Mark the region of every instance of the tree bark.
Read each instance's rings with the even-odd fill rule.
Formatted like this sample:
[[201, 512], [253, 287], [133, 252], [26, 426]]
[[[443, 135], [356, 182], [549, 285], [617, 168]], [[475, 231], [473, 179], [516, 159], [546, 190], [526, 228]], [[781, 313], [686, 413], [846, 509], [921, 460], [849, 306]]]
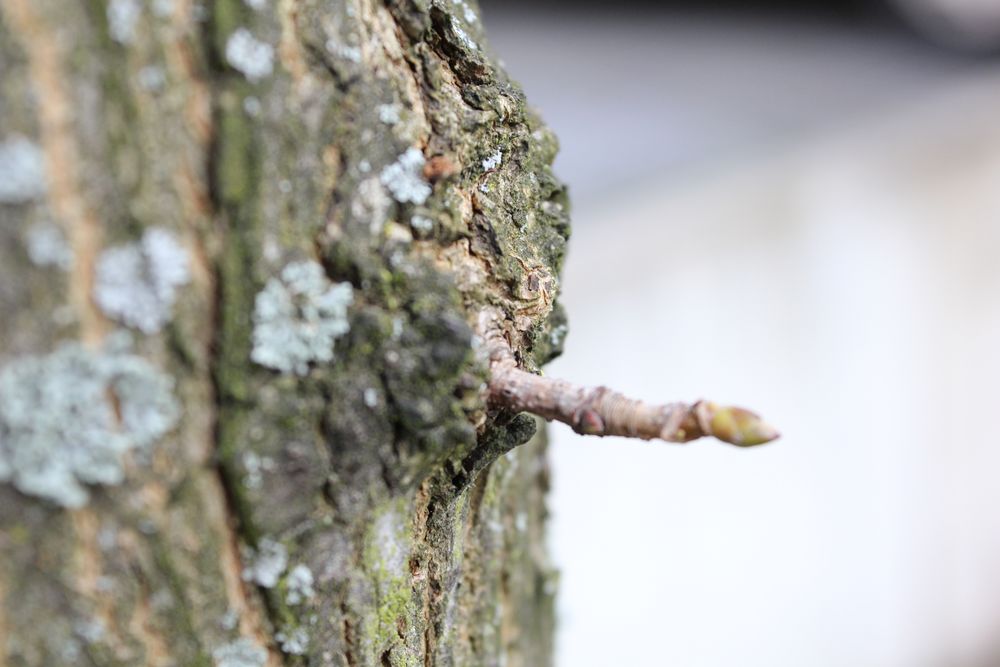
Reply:
[[535, 369], [557, 353], [565, 327], [554, 296], [568, 232], [566, 193], [550, 172], [556, 140], [526, 106], [521, 92], [487, 53], [478, 12], [472, 0], [216, 0], [0, 0], [0, 666], [43, 665], [394, 665], [546, 665], [551, 661], [555, 575], [544, 551], [546, 456], [534, 419], [499, 411], [485, 401], [488, 364], [473, 333], [477, 316], [488, 306], [504, 314], [512, 348], [523, 366]]

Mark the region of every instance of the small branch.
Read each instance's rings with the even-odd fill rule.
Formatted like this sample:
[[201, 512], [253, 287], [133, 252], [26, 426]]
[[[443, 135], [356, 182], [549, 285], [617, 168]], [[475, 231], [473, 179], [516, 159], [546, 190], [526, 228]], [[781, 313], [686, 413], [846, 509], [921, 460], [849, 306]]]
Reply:
[[567, 381], [535, 375], [519, 368], [511, 347], [500, 326], [501, 320], [496, 313], [484, 312], [480, 319], [480, 329], [490, 361], [491, 376], [488, 386], [490, 400], [517, 412], [530, 412], [546, 419], [566, 423], [580, 434], [604, 436], [613, 435], [646, 439], [658, 438], [666, 441], [681, 443], [708, 436], [739, 446], [751, 446], [765, 443], [778, 438], [778, 432], [752, 412], [742, 408], [722, 406], [706, 401], [699, 401], [693, 404], [677, 403], [653, 405], [627, 397], [606, 387], [589, 388], [575, 385]]

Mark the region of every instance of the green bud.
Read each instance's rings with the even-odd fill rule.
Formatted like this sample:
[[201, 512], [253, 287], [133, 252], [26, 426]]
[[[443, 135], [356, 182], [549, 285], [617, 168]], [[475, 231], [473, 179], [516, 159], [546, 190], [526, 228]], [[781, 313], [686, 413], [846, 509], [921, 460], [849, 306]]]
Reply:
[[769, 442], [779, 437], [778, 431], [760, 418], [757, 414], [742, 408], [730, 406], [719, 406], [711, 402], [701, 401], [693, 407], [699, 423], [704, 432], [721, 440], [739, 446], [747, 447]]

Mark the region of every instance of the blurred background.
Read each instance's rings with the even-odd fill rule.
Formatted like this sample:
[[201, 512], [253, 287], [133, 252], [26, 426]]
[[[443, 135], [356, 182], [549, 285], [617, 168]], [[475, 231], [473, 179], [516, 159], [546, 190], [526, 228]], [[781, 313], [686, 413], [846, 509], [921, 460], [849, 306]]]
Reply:
[[565, 355], [548, 369], [551, 374], [665, 401], [704, 397], [753, 407], [782, 429], [784, 438], [770, 446], [743, 451], [704, 441], [685, 446], [581, 438], [554, 425], [553, 553], [562, 571], [558, 665], [988, 667], [1000, 665], [1000, 193], [1000, 61], [1000, 3], [995, 0], [899, 0], [895, 3], [515, 3], [493, 0], [483, 10], [493, 47], [563, 142], [556, 169], [572, 188], [575, 228], [562, 288], [572, 325]]

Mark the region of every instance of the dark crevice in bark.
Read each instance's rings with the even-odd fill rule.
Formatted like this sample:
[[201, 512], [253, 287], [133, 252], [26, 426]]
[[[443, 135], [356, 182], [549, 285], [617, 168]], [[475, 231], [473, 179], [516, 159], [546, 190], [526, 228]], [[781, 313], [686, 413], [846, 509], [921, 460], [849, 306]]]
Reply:
[[343, 618], [342, 623], [342, 633], [344, 640], [344, 658], [346, 663], [346, 667], [357, 667], [357, 662], [355, 658], [355, 642], [354, 629], [350, 619], [350, 611], [345, 601], [340, 607], [340, 610]]
[[316, 45], [308, 41], [300, 41], [301, 46], [308, 56], [321, 68], [330, 75], [330, 78], [334, 85], [340, 93], [347, 94], [353, 86], [361, 82], [363, 78], [361, 74], [345, 75], [332, 64], [326, 51], [325, 47]]
[[425, 648], [425, 663], [433, 666], [439, 636], [441, 635], [443, 589], [439, 569], [440, 565], [429, 561], [426, 569], [427, 575], [426, 598], [424, 602], [426, 618], [426, 625], [423, 640]]
[[[242, 419], [241, 413], [253, 406], [246, 396], [236, 394], [226, 384], [222, 374], [232, 371], [227, 351], [230, 341], [227, 334], [226, 309], [232, 270], [226, 270], [230, 252], [244, 252], [230, 248], [242, 248], [247, 239], [237, 238], [241, 231], [233, 229], [234, 222], [247, 213], [228, 200], [224, 192], [223, 173], [226, 150], [223, 131], [224, 114], [233, 112], [223, 108], [222, 97], [233, 88], [234, 74], [229, 71], [218, 48], [215, 11], [210, 11], [208, 20], [203, 22], [201, 37], [207, 60], [205, 76], [209, 84], [212, 134], [207, 148], [205, 169], [213, 230], [219, 237], [217, 254], [210, 263], [214, 288], [211, 309], [213, 339], [209, 351], [209, 374], [211, 381], [213, 408], [213, 452], [211, 461], [223, 495], [226, 527], [229, 531], [241, 577], [243, 564], [240, 548], [243, 543], [257, 549], [260, 539], [260, 532], [254, 523], [249, 501], [243, 496], [243, 486], [235, 451], [227, 450], [226, 443], [236, 429], [234, 421]], [[240, 583], [246, 606], [255, 606], [258, 600], [266, 620], [265, 627], [259, 628], [265, 635], [266, 647], [271, 657], [278, 655], [278, 664], [285, 664], [286, 656], [273, 650], [272, 631], [279, 625], [280, 612], [275, 599], [266, 588]]]
[[455, 45], [460, 41], [455, 34], [454, 23], [450, 14], [440, 7], [432, 6], [430, 12], [433, 39], [429, 40], [437, 52], [443, 56], [457, 78], [464, 83], [475, 84], [482, 84], [489, 81], [492, 69], [479, 53], [475, 53], [468, 49], [463, 50]]
[[[479, 475], [494, 461], [516, 447], [528, 442], [537, 430], [537, 422], [527, 414], [514, 415], [506, 424], [500, 421], [488, 430], [486, 434], [480, 437], [476, 447], [461, 461], [461, 468], [451, 479], [454, 494], [458, 495], [476, 481]], [[503, 420], [502, 416], [497, 420]]]
[[166, 580], [171, 592], [180, 602], [178, 613], [181, 624], [189, 638], [196, 644], [198, 651], [202, 652], [201, 639], [197, 632], [189, 611], [191, 607], [188, 594], [180, 585], [182, 579], [177, 573], [174, 564], [168, 557], [169, 545], [163, 543], [160, 535], [155, 538], [158, 543], [153, 552], [158, 571], [166, 573]]
[[426, 105], [427, 101], [427, 96], [425, 91], [423, 91], [423, 78], [420, 63], [411, 56], [414, 39], [419, 38], [419, 34], [411, 35], [412, 30], [408, 31], [403, 17], [400, 16], [401, 9], [395, 6], [391, 1], [387, 1], [387, 6], [389, 10], [389, 14], [392, 19], [396, 27], [397, 38], [404, 47], [403, 53], [405, 61], [418, 87], [423, 92], [423, 100]]

